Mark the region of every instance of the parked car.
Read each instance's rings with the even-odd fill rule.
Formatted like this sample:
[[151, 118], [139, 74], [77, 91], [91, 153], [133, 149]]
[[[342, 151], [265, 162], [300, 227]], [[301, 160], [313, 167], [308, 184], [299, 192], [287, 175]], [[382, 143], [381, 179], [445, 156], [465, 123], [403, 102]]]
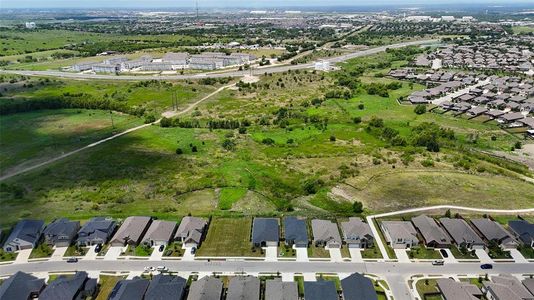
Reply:
[[493, 268], [492, 264], [483, 264], [479, 267], [481, 267], [481, 269], [491, 269]]
[[150, 272], [155, 271], [155, 268], [150, 266], [148, 266], [143, 269], [147, 272]]
[[163, 252], [163, 251], [165, 247], [164, 245], [160, 245], [159, 250], [159, 252]]
[[168, 268], [164, 266], [159, 266], [155, 269], [158, 271], [163, 272], [168, 271]]
[[192, 247], [191, 250], [190, 254], [191, 253], [193, 256], [195, 254], [197, 249], [195, 248], [197, 247]]
[[97, 244], [95, 247], [94, 251], [96, 252], [94, 253], [99, 253], [102, 249], [102, 244]]
[[434, 260], [432, 263], [432, 265], [437, 266], [442, 266], [444, 265], [444, 261], [442, 260]]
[[69, 258], [67, 259], [67, 263], [77, 263], [78, 261], [78, 259], [74, 257]]
[[440, 250], [441, 255], [445, 258], [448, 258], [448, 254], [446, 250], [444, 249], [440, 249]]

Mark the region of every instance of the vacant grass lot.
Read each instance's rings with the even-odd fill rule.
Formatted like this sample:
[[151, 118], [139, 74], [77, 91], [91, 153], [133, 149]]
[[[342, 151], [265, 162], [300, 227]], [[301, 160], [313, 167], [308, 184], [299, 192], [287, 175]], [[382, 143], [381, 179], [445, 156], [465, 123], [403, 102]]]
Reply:
[[100, 275], [99, 288], [99, 292], [95, 300], [107, 300], [117, 282], [126, 278], [123, 276], [118, 276]]
[[73, 109], [62, 109], [58, 110], [46, 110], [3, 116], [0, 120], [0, 163], [2, 175], [11, 170], [35, 164], [60, 155], [64, 153], [89, 144], [100, 139], [110, 136], [114, 133], [142, 124], [142, 119], [120, 113], [112, 113], [108, 111]]
[[247, 218], [213, 218], [210, 224], [208, 233], [205, 240], [202, 244], [197, 253], [197, 256], [236, 256], [240, 257], [257, 256], [262, 256], [260, 250], [252, 251], [251, 236], [252, 222], [252, 218], [245, 217]]

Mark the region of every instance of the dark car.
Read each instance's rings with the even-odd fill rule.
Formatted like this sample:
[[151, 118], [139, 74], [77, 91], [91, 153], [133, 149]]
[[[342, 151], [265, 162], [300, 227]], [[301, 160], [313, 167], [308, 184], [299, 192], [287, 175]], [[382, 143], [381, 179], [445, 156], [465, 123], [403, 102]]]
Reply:
[[96, 252], [94, 253], [98, 253], [100, 252], [102, 248], [102, 244], [97, 244], [94, 250]]
[[159, 252], [163, 252], [163, 251], [165, 247], [164, 245], [160, 245], [159, 250]]
[[440, 249], [440, 252], [443, 257], [444, 258], [448, 258], [448, 254], [447, 251], [443, 250], [445, 249]]
[[483, 264], [479, 267], [481, 267], [481, 269], [491, 269], [494, 267], [490, 264]]
[[197, 249], [195, 248], [197, 247], [192, 247], [191, 250], [191, 254], [195, 255], [193, 254], [195, 254]]
[[67, 263], [77, 263], [78, 261], [78, 259], [73, 257], [72, 258], [68, 258], [67, 261]]

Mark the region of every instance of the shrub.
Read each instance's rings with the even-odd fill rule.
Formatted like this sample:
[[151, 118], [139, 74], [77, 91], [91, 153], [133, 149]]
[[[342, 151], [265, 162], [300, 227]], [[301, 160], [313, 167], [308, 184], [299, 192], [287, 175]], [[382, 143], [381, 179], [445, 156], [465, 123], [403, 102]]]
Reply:
[[229, 139], [225, 139], [222, 144], [222, 147], [226, 150], [231, 151], [235, 149], [235, 145], [234, 141], [233, 141]]
[[271, 145], [275, 143], [275, 141], [271, 138], [264, 138], [262, 141], [263, 144], [267, 145]]
[[353, 121], [355, 124], [360, 124], [362, 120], [361, 121], [361, 117], [355, 117], [354, 116]]
[[330, 139], [331, 143], [332, 142], [336, 141], [336, 137], [333, 135], [331, 135], [329, 139]]
[[421, 115], [425, 113], [426, 113], [426, 105], [420, 104], [415, 107], [414, 111], [417, 115]]
[[384, 127], [384, 123], [382, 119], [377, 117], [373, 116], [369, 122], [369, 125], [373, 127], [379, 128]]
[[176, 152], [177, 155], [179, 155], [183, 154], [183, 150], [181, 148], [177, 148], [175, 152]]

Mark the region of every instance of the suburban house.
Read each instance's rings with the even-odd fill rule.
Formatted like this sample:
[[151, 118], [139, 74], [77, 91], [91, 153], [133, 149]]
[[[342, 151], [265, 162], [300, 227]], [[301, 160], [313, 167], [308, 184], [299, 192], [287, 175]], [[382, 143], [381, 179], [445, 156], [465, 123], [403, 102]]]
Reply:
[[112, 291], [107, 300], [143, 300], [146, 291], [150, 283], [149, 280], [138, 278], [140, 277], [136, 277], [131, 279], [120, 280], [115, 286]]
[[430, 248], [444, 248], [450, 246], [451, 242], [449, 237], [442, 228], [438, 225], [434, 219], [425, 215], [420, 215], [411, 219], [415, 227], [419, 232], [423, 238], [425, 245]]
[[324, 246], [328, 248], [341, 248], [342, 242], [337, 224], [336, 224], [328, 220], [315, 219], [311, 221], [313, 237], [313, 242], [315, 246]]
[[274, 218], [254, 218], [252, 232], [252, 241], [253, 245], [257, 247], [274, 246], [278, 246], [279, 240], [279, 228], [278, 219]]
[[299, 299], [298, 296], [298, 287], [296, 282], [284, 282], [279, 278], [276, 279], [266, 280], [265, 285], [265, 299], [274, 300], [295, 300]]
[[527, 278], [522, 281], [523, 285], [528, 289], [530, 293], [534, 295], [534, 278]]
[[304, 281], [304, 300], [338, 300], [339, 298], [337, 291], [336, 286], [334, 281], [326, 280], [319, 280], [315, 281]]
[[182, 220], [173, 239], [182, 242], [185, 246], [192, 247], [198, 247], [202, 240], [204, 232], [207, 226], [207, 222], [200, 218], [185, 216]]
[[88, 297], [92, 297], [95, 293], [97, 289], [97, 280], [95, 279], [89, 278], [87, 273], [83, 271], [76, 273], [73, 277], [60, 276], [49, 284], [39, 296], [39, 300], [73, 300], [84, 299]]
[[111, 246], [121, 246], [130, 245], [135, 246], [139, 245], [143, 236], [151, 222], [152, 218], [144, 216], [132, 216], [127, 218], [126, 218], [121, 226], [117, 231], [113, 237], [110, 242]]
[[471, 219], [471, 222], [476, 230], [488, 241], [494, 241], [504, 249], [514, 249], [518, 247], [518, 242], [498, 223], [487, 218], [480, 219]]
[[417, 232], [411, 222], [407, 221], [384, 221], [380, 223], [381, 229], [387, 242], [392, 248], [397, 249], [403, 249], [412, 247], [418, 245], [419, 241], [417, 237]]
[[512, 234], [517, 238], [525, 245], [534, 247], [534, 224], [529, 223], [528, 221], [522, 220], [514, 220], [508, 222], [508, 226]]
[[48, 245], [59, 247], [67, 247], [71, 244], [80, 228], [80, 221], [70, 221], [65, 218], [55, 220], [46, 227], [43, 232], [44, 240]]
[[259, 278], [250, 276], [237, 276], [230, 279], [227, 291], [226, 300], [241, 300], [245, 299], [250, 300], [258, 300], [260, 296], [260, 282]]
[[347, 244], [349, 248], [366, 248], [374, 246], [374, 237], [371, 230], [370, 226], [357, 217], [350, 217], [349, 221], [343, 222], [341, 224], [342, 231], [344, 240]]
[[349, 276], [341, 280], [341, 285], [343, 293], [343, 300], [377, 300], [378, 297], [373, 284], [371, 280], [359, 273], [354, 273]]
[[13, 252], [25, 249], [31, 249], [35, 247], [39, 242], [44, 225], [44, 222], [40, 220], [20, 220], [16, 225], [4, 243], [3, 248], [5, 252]]
[[444, 300], [478, 300], [482, 297], [482, 293], [476, 285], [463, 282], [458, 282], [452, 279], [448, 278], [440, 278], [436, 280], [438, 288]]
[[145, 293], [144, 300], [181, 300], [184, 298], [185, 290], [187, 284], [187, 280], [181, 277], [177, 276], [165, 275], [159, 274], [153, 277], [148, 288]]
[[115, 230], [116, 226], [116, 222], [110, 219], [102, 217], [94, 217], [87, 222], [83, 225], [78, 233], [77, 244], [80, 246], [90, 246], [98, 244], [104, 244], [108, 241]]
[[221, 299], [223, 290], [223, 282], [218, 278], [210, 276], [206, 276], [193, 282], [192, 282], [190, 286], [189, 292], [187, 300], [204, 300]]
[[143, 239], [143, 244], [150, 246], [157, 246], [164, 245], [166, 246], [173, 237], [175, 232], [176, 226], [177, 226], [176, 222], [170, 221], [154, 220], [151, 224], [146, 233]]
[[45, 286], [45, 280], [38, 278], [26, 273], [18, 271], [18, 272], [3, 281], [3, 282], [0, 286], [0, 299], [19, 300], [25, 300], [32, 299], [38, 297], [38, 296]]
[[485, 249], [485, 243], [467, 223], [465, 220], [461, 219], [441, 218], [440, 222], [456, 244], [458, 248], [464, 247], [468, 249]]
[[284, 217], [284, 232], [285, 244], [289, 246], [294, 245], [297, 247], [301, 247], [306, 248], [308, 245], [308, 236], [306, 222], [305, 220], [296, 218], [297, 217]]
[[487, 299], [494, 300], [530, 300], [534, 299], [534, 295], [532, 295], [524, 285], [516, 278], [512, 275], [501, 275], [497, 276], [492, 276], [491, 281], [484, 281], [482, 290]]

